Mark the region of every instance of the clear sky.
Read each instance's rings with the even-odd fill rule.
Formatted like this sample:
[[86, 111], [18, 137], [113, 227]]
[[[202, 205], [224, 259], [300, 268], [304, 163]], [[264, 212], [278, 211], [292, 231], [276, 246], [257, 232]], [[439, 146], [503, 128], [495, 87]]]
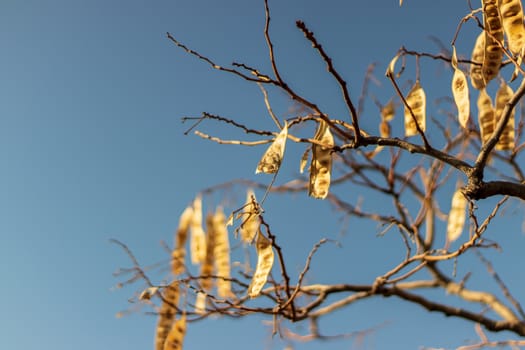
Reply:
[[[197, 116], [204, 111], [238, 119], [272, 130], [259, 89], [226, 73], [218, 72], [175, 47], [164, 35], [168, 31], [182, 42], [225, 65], [237, 60], [270, 73], [263, 33], [264, 9], [262, 0], [159, 0], [153, 1], [123, 0], [4, 0], [0, 2], [0, 322], [0, 349], [40, 348], [58, 350], [124, 349], [133, 350], [152, 349], [156, 319], [140, 311], [118, 320], [114, 314], [129, 307], [127, 300], [136, 290], [135, 286], [112, 291], [118, 280], [111, 273], [130, 264], [128, 257], [108, 240], [113, 237], [127, 243], [143, 264], [167, 260], [160, 241], [171, 243], [179, 215], [200, 189], [236, 178], [255, 179], [254, 170], [263, 148], [220, 146], [192, 135], [182, 135], [189, 125], [180, 123], [183, 116]], [[401, 9], [397, 0], [341, 1], [288, 0], [270, 2], [277, 59], [286, 79], [332, 115], [347, 116], [336, 86], [326, 75], [324, 65], [295, 26], [295, 19], [304, 19], [333, 58], [335, 64], [348, 81], [353, 98], [357, 98], [368, 63], [377, 62], [376, 77], [383, 86], [374, 93], [385, 103], [393, 93], [383, 75], [387, 64], [401, 45], [414, 50], [440, 51], [428, 36], [437, 36], [448, 47], [460, 19], [468, 12], [467, 1], [406, 0]], [[340, 237], [347, 257], [331, 258], [336, 246], [323, 248], [310, 278], [332, 279], [339, 275], [370, 283], [371, 273], [381, 273], [385, 267], [381, 261], [365, 259], [368, 250], [380, 254], [391, 247], [388, 239], [376, 239], [377, 227], [352, 220], [346, 236], [339, 236], [342, 224], [326, 204], [299, 193], [289, 198], [270, 197], [266, 210], [297, 273], [312, 245], [322, 237]], [[381, 326], [362, 343], [368, 349], [416, 349], [423, 345], [448, 348], [476, 338], [471, 324], [442, 317], [394, 300], [375, 299], [339, 312], [323, 324], [323, 330], [356, 331]], [[214, 319], [189, 325], [185, 349], [282, 349], [287, 344], [269, 335], [271, 328], [258, 316], [241, 321]], [[500, 226], [505, 254], [514, 252], [525, 243], [519, 225], [524, 211], [516, 203], [508, 209], [505, 224]], [[422, 82], [435, 98], [449, 94], [450, 71], [437, 64], [425, 66]], [[468, 56], [478, 29], [470, 22], [458, 40], [458, 54]], [[289, 118], [292, 105], [280, 92], [272, 92], [278, 115]], [[236, 205], [244, 200], [244, 188], [236, 187], [223, 197], [215, 196], [213, 205], [225, 200]], [[227, 138], [244, 138], [221, 125], [205, 124], [201, 130]], [[325, 344], [313, 343], [298, 348], [347, 349], [358, 343], [350, 340]], [[505, 277], [521, 276], [520, 261], [500, 261]], [[377, 109], [369, 103], [370, 118], [362, 121], [365, 130], [377, 128]], [[277, 183], [293, 179], [298, 174], [295, 165], [284, 169]], [[516, 295], [525, 294], [524, 282], [514, 281]], [[439, 116], [436, 105], [431, 113]], [[356, 198], [366, 194], [352, 193]]]

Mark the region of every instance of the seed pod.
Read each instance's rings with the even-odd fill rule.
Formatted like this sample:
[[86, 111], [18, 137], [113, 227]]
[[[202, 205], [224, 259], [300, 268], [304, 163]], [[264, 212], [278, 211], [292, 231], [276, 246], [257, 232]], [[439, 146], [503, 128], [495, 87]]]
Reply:
[[213, 222], [215, 235], [215, 248], [214, 252], [215, 260], [215, 267], [217, 278], [217, 292], [219, 297], [225, 298], [234, 297], [234, 296], [231, 290], [231, 281], [229, 280], [231, 276], [230, 271], [230, 251], [227, 227], [226, 224], [226, 218], [222, 208], [218, 207], [213, 218]]
[[203, 290], [208, 291], [212, 290], [213, 280], [209, 276], [213, 275], [214, 269], [214, 261], [215, 239], [216, 234], [215, 230], [215, 226], [213, 222], [213, 215], [208, 213], [206, 220], [206, 227], [207, 231], [206, 242], [206, 253], [205, 258], [201, 266], [200, 275], [206, 277], [202, 277], [201, 282], [201, 286]]
[[509, 50], [515, 55], [520, 55], [525, 44], [525, 27], [523, 21], [524, 16], [521, 1], [519, 0], [498, 0], [499, 6], [499, 10], [501, 15], [503, 27], [507, 38]]
[[405, 136], [413, 136], [418, 133], [414, 119], [410, 111], [411, 109], [420, 128], [424, 132], [426, 128], [426, 96], [424, 91], [420, 84], [418, 79], [412, 88], [406, 98], [407, 103], [410, 108], [405, 107], [404, 115], [405, 117]]
[[475, 45], [472, 52], [471, 61], [478, 64], [471, 64], [470, 69], [470, 77], [472, 86], [477, 89], [481, 89], [485, 87], [485, 81], [483, 77], [482, 69], [482, 65], [484, 60], [485, 40], [485, 33], [483, 30], [478, 36], [476, 40]]
[[455, 192], [452, 198], [451, 209], [449, 213], [447, 225], [447, 240], [451, 242], [455, 241], [461, 234], [463, 230], [465, 222], [466, 216], [466, 211], [467, 199], [459, 189], [455, 191]]
[[284, 154], [285, 148], [288, 132], [288, 127], [286, 121], [285, 122], [284, 127], [270, 146], [266, 151], [262, 157], [258, 164], [255, 172], [256, 174], [261, 172], [269, 174], [276, 173], [280, 167]]
[[317, 144], [312, 144], [312, 159], [310, 167], [310, 174], [309, 195], [318, 199], [324, 199], [328, 194], [330, 182], [332, 163], [332, 155], [331, 150], [334, 145], [334, 139], [329, 127], [325, 121], [321, 121], [319, 125], [314, 139], [327, 146], [321, 146]]
[[263, 287], [267, 280], [269, 274], [273, 265], [274, 258], [274, 254], [272, 246], [270, 240], [264, 236], [259, 229], [257, 236], [256, 248], [258, 257], [257, 266], [251, 282], [248, 288], [248, 294], [250, 298], [254, 298], [258, 296]]
[[176, 310], [174, 306], [178, 305], [179, 292], [178, 283], [174, 281], [169, 286], [165, 288], [162, 294], [164, 299], [159, 312], [159, 316], [157, 325], [156, 329], [155, 346], [155, 350], [164, 350], [164, 346], [169, 333], [172, 327]]
[[206, 299], [207, 295], [205, 293], [201, 292], [197, 292], [195, 304], [195, 313], [198, 314], [202, 315], [203, 314], [206, 312]]
[[392, 121], [395, 115], [395, 105], [393, 100], [391, 99], [386, 105], [381, 108], [381, 112], [380, 110], [382, 120], [387, 121]]
[[204, 261], [206, 254], [206, 240], [205, 233], [202, 226], [202, 200], [199, 194], [194, 200], [193, 205], [193, 215], [191, 224], [190, 228], [191, 236], [190, 248], [192, 264], [198, 264]]
[[[503, 131], [495, 147], [497, 151], [498, 150], [513, 150], [515, 146], [515, 112], [513, 108]], [[514, 93], [510, 87], [503, 81], [502, 82], [496, 94], [495, 122], [495, 129], [503, 116], [503, 111], [505, 107], [512, 97]]]
[[503, 29], [501, 21], [501, 18], [497, 4], [497, 0], [482, 0], [485, 31], [485, 39], [484, 56], [482, 68], [483, 79], [486, 84], [495, 77], [497, 76], [502, 62], [503, 54], [500, 44], [503, 43]]
[[256, 235], [259, 228], [260, 222], [258, 215], [257, 209], [252, 200], [255, 200], [255, 194], [250, 188], [247, 192], [246, 202], [241, 216], [242, 220], [243, 220], [241, 224], [240, 229], [241, 238], [244, 243], [250, 244]]
[[484, 88], [480, 90], [477, 102], [478, 114], [478, 120], [480, 127], [481, 140], [483, 145], [488, 141], [494, 132], [495, 122], [494, 110], [491, 99]]
[[304, 152], [301, 158], [300, 163], [300, 173], [302, 174], [304, 171], [304, 169], [308, 161], [309, 155], [311, 150], [311, 146], [309, 146]]
[[469, 95], [468, 86], [465, 74], [458, 68], [458, 65], [455, 47], [453, 47], [452, 64], [454, 69], [454, 73], [452, 81], [452, 90], [454, 98], [458, 111], [458, 120], [460, 125], [464, 128], [466, 128], [470, 114], [470, 102]]
[[175, 237], [175, 247], [172, 253], [172, 271], [174, 275], [180, 275], [184, 270], [185, 245], [187, 238], [187, 233], [193, 219], [193, 208], [190, 206], [183, 211], [179, 220], [179, 225]]
[[164, 346], [162, 350], [183, 350], [183, 343], [186, 331], [186, 316], [184, 313], [180, 319], [175, 321], [167, 336]]

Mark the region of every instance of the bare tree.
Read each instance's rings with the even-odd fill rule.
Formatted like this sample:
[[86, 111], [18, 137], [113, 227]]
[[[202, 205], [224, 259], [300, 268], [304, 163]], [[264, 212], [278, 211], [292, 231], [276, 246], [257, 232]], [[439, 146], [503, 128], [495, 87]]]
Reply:
[[[120, 285], [144, 281], [147, 287], [134, 297], [136, 301], [151, 306], [159, 317], [156, 349], [181, 349], [186, 325], [216, 315], [239, 318], [256, 314], [267, 315], [274, 333], [293, 342], [364, 336], [375, 329], [337, 334], [319, 326], [319, 321], [342, 309], [372, 298], [389, 297], [381, 301], [386, 304], [395, 298], [432, 312], [471, 322], [479, 340], [460, 349], [506, 346], [525, 346], [525, 312], [487, 255], [499, 249], [496, 235], [491, 233], [494, 222], [511, 202], [521, 207], [525, 196], [525, 179], [522, 167], [524, 111], [521, 104], [525, 89], [525, 72], [521, 66], [525, 37], [521, 1], [483, 0], [481, 8], [472, 8], [460, 22], [451, 46], [443, 45], [439, 52], [424, 52], [401, 47], [391, 58], [384, 79], [393, 96], [388, 101], [379, 101], [369, 90], [369, 84], [377, 78], [375, 63], [368, 67], [359, 98], [351, 97], [347, 82], [337, 69], [337, 62], [306, 23], [297, 20], [296, 26], [326, 66], [327, 73], [337, 84], [348, 113], [346, 117], [332, 118], [319, 107], [319, 102], [301, 95], [281, 73], [270, 33], [271, 17], [268, 1], [264, 0], [265, 16], [264, 32], [271, 70], [266, 72], [241, 62], [223, 66], [210, 57], [187, 46], [168, 32], [167, 37], [177, 47], [216, 70], [222, 71], [259, 86], [273, 126], [270, 130], [252, 128], [248, 119], [231, 118], [204, 112], [199, 117], [184, 117], [183, 122], [194, 122], [187, 132], [220, 144], [265, 147], [255, 172], [273, 174], [271, 181], [232, 180], [203, 190], [181, 216], [173, 247], [165, 246], [171, 257], [171, 275], [166, 281], [154, 282], [149, 275], [154, 267], [141, 266], [126, 245], [117, 241], [133, 260], [133, 267], [117, 271], [119, 277], [130, 274]], [[369, 276], [367, 283], [357, 283], [343, 273], [336, 283], [319, 284], [307, 275], [316, 262], [316, 256], [324, 244], [338, 243], [321, 234], [297, 273], [287, 262], [287, 253], [294, 247], [285, 245], [272, 227], [273, 212], [264, 210], [268, 196], [289, 195], [302, 192], [321, 200], [343, 218], [360, 218], [376, 224], [379, 237], [394, 237], [399, 243], [387, 259], [390, 266], [378, 275]], [[426, 88], [420, 81], [420, 64], [422, 60], [452, 68], [453, 74], [446, 121], [426, 117]], [[246, 201], [232, 203], [225, 213], [221, 207], [203, 219], [202, 202], [210, 195], [236, 186], [247, 188]], [[455, 42], [467, 22], [475, 23], [480, 33], [470, 58], [456, 55]], [[227, 139], [198, 130], [204, 123], [220, 123], [243, 135], [254, 135], [256, 140]], [[290, 118], [279, 118], [273, 111], [269, 92], [285, 94], [294, 103]], [[361, 122], [365, 117], [363, 107], [365, 100], [372, 100], [378, 107], [378, 131], [364, 130]], [[472, 284], [470, 271], [458, 273], [457, 265], [474, 259], [486, 271], [481, 283]], [[278, 172], [307, 169], [308, 174], [282, 184], [275, 181]], [[284, 156], [287, 142], [302, 145], [304, 153], [300, 160]], [[364, 203], [355, 195], [349, 196], [349, 188], [353, 194], [365, 193], [381, 203], [380, 207]], [[300, 334], [292, 330], [291, 323], [307, 323], [308, 331]], [[505, 331], [508, 339], [491, 341], [488, 335]], [[245, 252], [257, 253], [257, 263], [254, 271]], [[415, 76], [406, 76], [405, 67], [415, 66]], [[395, 122], [399, 131], [404, 124], [404, 133], [390, 132]], [[250, 188], [263, 193], [259, 201]], [[510, 86], [516, 78], [519, 84], [514, 92]], [[439, 291], [455, 298], [437, 296]], [[191, 246], [188, 258], [186, 244]]]

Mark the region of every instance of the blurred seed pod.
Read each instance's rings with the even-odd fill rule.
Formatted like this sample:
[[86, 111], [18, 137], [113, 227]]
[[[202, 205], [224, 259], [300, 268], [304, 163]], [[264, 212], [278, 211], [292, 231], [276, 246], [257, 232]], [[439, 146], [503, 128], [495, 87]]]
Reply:
[[[503, 131], [495, 147], [497, 151], [498, 150], [513, 150], [515, 146], [515, 112], [514, 108], [513, 108]], [[503, 111], [511, 99], [514, 93], [510, 87], [503, 81], [502, 81], [499, 89], [496, 94], [495, 121], [495, 128], [499, 123], [499, 122], [503, 116]]]
[[481, 140], [483, 145], [489, 140], [492, 135], [494, 131], [495, 125], [495, 117], [494, 110], [490, 96], [487, 93], [485, 88], [480, 90], [477, 102], [478, 114], [478, 120], [480, 127]]
[[463, 231], [466, 218], [466, 211], [467, 199], [458, 188], [454, 193], [452, 198], [451, 209], [449, 213], [447, 225], [447, 231], [446, 235], [449, 242], [452, 242], [458, 239], [462, 232]]

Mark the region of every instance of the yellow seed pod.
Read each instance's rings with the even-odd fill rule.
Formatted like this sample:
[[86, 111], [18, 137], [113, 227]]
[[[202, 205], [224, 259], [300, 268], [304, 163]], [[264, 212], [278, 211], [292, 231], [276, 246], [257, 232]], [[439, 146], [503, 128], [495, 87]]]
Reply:
[[525, 44], [525, 27], [523, 21], [524, 16], [522, 7], [521, 0], [498, 0], [500, 13], [501, 15], [503, 27], [507, 38], [509, 50], [515, 55], [520, 55]]
[[261, 172], [269, 174], [276, 173], [280, 167], [284, 154], [285, 148], [288, 132], [288, 126], [285, 120], [284, 127], [276, 138], [270, 146], [263, 155], [257, 166], [255, 173], [261, 173]]
[[175, 247], [172, 253], [172, 271], [174, 275], [180, 275], [184, 270], [185, 245], [187, 238], [187, 233], [193, 219], [193, 208], [189, 205], [183, 212], [180, 217], [178, 226], [175, 237]]
[[179, 296], [179, 292], [178, 283], [174, 281], [169, 286], [165, 288], [162, 294], [164, 299], [160, 308], [158, 320], [156, 329], [155, 346], [155, 350], [163, 350], [168, 335], [172, 327], [176, 311], [175, 307], [178, 303]]
[[381, 112], [380, 110], [382, 120], [387, 121], [392, 121], [395, 115], [395, 104], [393, 100], [391, 99], [386, 105], [381, 108]]
[[480, 90], [477, 102], [478, 114], [478, 120], [480, 127], [481, 140], [483, 145], [489, 140], [492, 135], [494, 131], [495, 123], [495, 119], [494, 110], [490, 96], [487, 93], [485, 88]]
[[206, 240], [205, 233], [202, 226], [202, 200], [199, 194], [194, 200], [193, 205], [193, 214], [192, 221], [190, 227], [191, 236], [190, 247], [191, 258], [192, 264], [198, 264], [204, 261], [206, 254]]
[[318, 199], [324, 199], [328, 195], [330, 184], [332, 161], [332, 153], [331, 151], [334, 145], [334, 139], [329, 127], [325, 121], [321, 121], [319, 125], [314, 139], [327, 146], [323, 146], [316, 144], [312, 144], [312, 159], [310, 167], [309, 195]]
[[483, 77], [482, 70], [482, 64], [484, 60], [485, 40], [485, 33], [483, 30], [478, 36], [475, 43], [472, 53], [471, 57], [471, 61], [478, 64], [471, 64], [470, 69], [470, 77], [472, 86], [477, 89], [481, 89], [485, 87], [485, 81]]
[[186, 316], [184, 313], [180, 319], [175, 321], [168, 334], [162, 350], [183, 350], [183, 343], [186, 332]]
[[454, 192], [452, 199], [451, 208], [449, 213], [447, 225], [447, 231], [446, 235], [449, 242], [452, 242], [459, 238], [463, 230], [466, 218], [466, 211], [467, 199], [459, 189]]
[[[513, 109], [510, 116], [500, 137], [495, 147], [497, 151], [498, 150], [513, 150], [515, 146], [515, 110]], [[499, 89], [496, 94], [495, 121], [495, 128], [499, 123], [500, 119], [502, 118], [502, 114], [505, 107], [512, 97], [514, 93], [510, 87], [503, 81], [502, 81]]]
[[405, 107], [404, 115], [405, 119], [405, 136], [413, 136], [417, 134], [417, 128], [411, 113], [410, 114], [410, 110], [411, 109], [420, 128], [424, 132], [426, 128], [426, 96], [424, 91], [420, 84], [418, 79], [406, 97], [406, 101], [410, 109]]
[[247, 192], [246, 200], [242, 216], [241, 214], [242, 221], [240, 229], [241, 238], [244, 243], [251, 243], [258, 231], [260, 223], [259, 217], [256, 209], [252, 201], [252, 197], [255, 201], [255, 195], [252, 189], [249, 189]]
[[203, 290], [208, 291], [212, 289], [213, 284], [213, 280], [209, 276], [213, 275], [214, 271], [214, 261], [215, 239], [216, 236], [215, 231], [215, 226], [213, 222], [213, 214], [208, 214], [206, 218], [206, 227], [207, 231], [206, 242], [206, 253], [205, 258], [201, 266], [200, 275], [206, 277], [202, 277], [201, 282], [201, 286]]
[[251, 282], [248, 288], [248, 295], [252, 298], [257, 297], [262, 289], [272, 268], [274, 260], [274, 254], [272, 246], [270, 240], [264, 236], [259, 229], [257, 236], [256, 248], [258, 257], [257, 266]]
[[458, 111], [458, 120], [460, 125], [464, 128], [466, 128], [470, 114], [470, 103], [468, 86], [466, 77], [464, 73], [460, 70], [458, 66], [456, 53], [455, 46], [453, 46], [452, 65], [454, 69], [454, 73], [451, 86], [455, 103], [457, 107]]
[[195, 305], [195, 313], [198, 314], [202, 315], [203, 314], [206, 312], [206, 301], [207, 297], [206, 293], [200, 292], [198, 292], [196, 296]]
[[234, 296], [231, 290], [231, 281], [229, 280], [231, 276], [230, 259], [230, 250], [227, 226], [226, 225], [226, 217], [221, 207], [218, 207], [213, 218], [213, 222], [215, 234], [215, 248], [214, 252], [215, 260], [215, 267], [217, 278], [217, 292], [219, 297], [226, 298], [232, 297]]
[[503, 56], [503, 52], [500, 46], [503, 42], [503, 27], [501, 22], [501, 18], [497, 2], [499, 0], [482, 0], [484, 24], [485, 28], [485, 40], [484, 55], [482, 69], [482, 73], [485, 84], [497, 76], [501, 66]]

